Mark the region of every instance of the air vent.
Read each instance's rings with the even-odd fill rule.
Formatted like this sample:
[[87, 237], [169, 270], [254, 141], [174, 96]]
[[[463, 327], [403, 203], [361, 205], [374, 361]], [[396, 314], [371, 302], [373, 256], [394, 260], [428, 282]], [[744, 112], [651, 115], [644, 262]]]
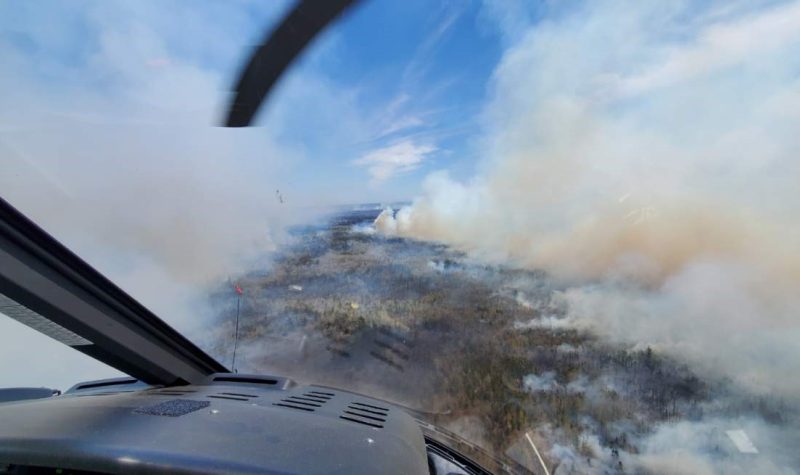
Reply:
[[326, 401], [322, 401], [305, 397], [299, 396], [292, 396], [285, 399], [286, 401], [290, 401], [295, 402], [299, 404], [311, 406], [320, 407]]
[[273, 405], [283, 407], [300, 410], [311, 412], [314, 412], [315, 409], [308, 407], [307, 407], [291, 404], [284, 402], [281, 402], [277, 403], [273, 403]]
[[213, 378], [213, 382], [222, 382], [245, 383], [251, 384], [270, 385], [274, 385], [278, 384], [278, 380], [271, 378], [251, 377], [247, 377], [232, 375], [228, 376], [218, 376]]
[[312, 391], [307, 392], [306, 395], [320, 397], [320, 398], [331, 399], [331, 398], [336, 395], [334, 393], [324, 392], [312, 390]]
[[387, 408], [382, 407], [364, 403], [354, 402], [350, 405], [355, 406], [357, 406], [363, 408], [368, 408], [374, 410], [380, 411], [386, 414], [388, 414], [389, 409]]
[[207, 379], [200, 383], [194, 383], [204, 386], [224, 385], [227, 386], [239, 386], [236, 388], [226, 388], [234, 391], [247, 393], [251, 391], [257, 391], [252, 386], [257, 386], [261, 389], [286, 390], [297, 385], [292, 380], [278, 376], [255, 374], [225, 373], [215, 373], [208, 376]]
[[209, 395], [207, 396], [208, 398], [221, 399], [239, 401], [249, 401], [250, 399], [251, 398], [243, 397], [232, 396], [222, 395]]
[[251, 398], [256, 398], [259, 396], [257, 395], [234, 392], [222, 392], [218, 394], [238, 397]]
[[281, 401], [273, 405], [312, 412], [318, 408], [320, 408], [334, 396], [334, 394], [325, 392], [315, 391], [309, 391], [299, 395], [292, 395], [280, 400]]
[[112, 379], [100, 381], [79, 384], [73, 390], [77, 391], [96, 388], [103, 387], [125, 385], [137, 383], [136, 379], [121, 378], [119, 379]]
[[389, 409], [387, 408], [365, 403], [354, 402], [347, 406], [347, 407], [339, 417], [342, 419], [368, 426], [375, 428], [382, 428], [387, 418]]
[[207, 398], [222, 399], [240, 401], [248, 401], [255, 398], [260, 397], [257, 395], [239, 392], [222, 392], [212, 395], [208, 395]]
[[76, 397], [88, 397], [113, 395], [118, 394], [124, 393], [128, 393], [131, 391], [109, 391], [107, 392], [97, 392], [85, 394], [77, 394]]
[[192, 389], [168, 388], [164, 388], [166, 389], [155, 390], [147, 393], [153, 395], [159, 396], [161, 395], [178, 396], [189, 395], [197, 391]]

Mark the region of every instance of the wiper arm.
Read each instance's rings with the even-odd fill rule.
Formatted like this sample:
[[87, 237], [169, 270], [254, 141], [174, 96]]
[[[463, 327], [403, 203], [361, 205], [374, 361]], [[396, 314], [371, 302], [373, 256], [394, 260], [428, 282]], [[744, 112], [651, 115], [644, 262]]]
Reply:
[[229, 108], [225, 126], [230, 127], [244, 127], [250, 125], [254, 117], [270, 90], [287, 69], [292, 62], [319, 33], [345, 10], [355, 4], [357, 0], [301, 0], [274, 30], [266, 38], [263, 44], [256, 48], [237, 81], [234, 98]]

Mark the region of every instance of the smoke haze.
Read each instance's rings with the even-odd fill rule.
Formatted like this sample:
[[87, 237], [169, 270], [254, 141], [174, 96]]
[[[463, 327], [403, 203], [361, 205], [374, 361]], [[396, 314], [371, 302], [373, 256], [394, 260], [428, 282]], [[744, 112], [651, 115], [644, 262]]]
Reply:
[[447, 242], [489, 259], [546, 271], [572, 286], [560, 296], [567, 307], [566, 319], [542, 319], [538, 324], [568, 324], [590, 328], [617, 341], [652, 345], [692, 359], [704, 369], [721, 372], [759, 392], [800, 396], [800, 386], [785, 375], [800, 372], [800, 328], [796, 317], [800, 309], [800, 198], [797, 186], [800, 164], [797, 159], [800, 100], [797, 78], [800, 41], [800, 3], [790, 2], [761, 8], [724, 2], [701, 8], [690, 2], [629, 2], [603, 1], [547, 16], [525, 32], [507, 49], [493, 76], [493, 99], [485, 114], [489, 133], [485, 139], [486, 159], [478, 176], [467, 182], [452, 181], [444, 171], [428, 177], [424, 192], [408, 207], [383, 213], [375, 224], [386, 233]]
[[[269, 369], [266, 350], [300, 358], [300, 374], [316, 380], [338, 367], [348, 371], [346, 381], [371, 393], [374, 381], [404, 382], [372, 355], [373, 337], [355, 349], [377, 368], [360, 382], [351, 363], [332, 353], [328, 336], [306, 339], [313, 317], [330, 336], [350, 330], [346, 323], [389, 319], [384, 304], [399, 323], [432, 320], [430, 334], [450, 341], [460, 331], [486, 332], [477, 303], [499, 299], [513, 331], [537, 327], [582, 329], [625, 348], [666, 353], [730, 393], [712, 394], [691, 420], [650, 420], [628, 405], [622, 419], [641, 420], [643, 430], [617, 426], [614, 433], [630, 433], [640, 453], [622, 448], [620, 459], [612, 459], [608, 434], [590, 433], [592, 424], [579, 420], [594, 466], [543, 425], [523, 428], [547, 436], [542, 454], [561, 463], [558, 473], [593, 473], [622, 461], [637, 473], [796, 473], [797, 413], [786, 410], [780, 423], [767, 423], [756, 410], [737, 410], [752, 394], [783, 399], [793, 410], [800, 406], [800, 251], [800, 134], [800, 2], [587, 1], [543, 2], [533, 21], [510, 1], [484, 1], [483, 14], [500, 28], [505, 50], [493, 73], [478, 146], [483, 158], [473, 179], [457, 180], [445, 171], [430, 174], [412, 205], [380, 214], [374, 226], [385, 234], [446, 243], [478, 260], [548, 272], [546, 277], [505, 279], [477, 269], [470, 279], [447, 281], [447, 274], [462, 265], [460, 252], [411, 250], [364, 227], [370, 239], [354, 238], [340, 228], [305, 241], [334, 248], [299, 247], [277, 275], [263, 276], [263, 255], [281, 245], [286, 226], [314, 221], [313, 205], [359, 201], [359, 185], [385, 186], [443, 156], [449, 145], [434, 135], [415, 140], [392, 133], [417, 131], [427, 115], [401, 111], [385, 117], [358, 109], [359, 94], [327, 78], [304, 75], [281, 93], [290, 100], [271, 109], [268, 129], [230, 130], [213, 128], [248, 38], [232, 38], [231, 32], [257, 32], [279, 13], [277, 8], [251, 19], [256, 9], [172, 4], [167, 16], [161, 3], [97, 3], [32, 11], [29, 24], [0, 33], [0, 82], [4, 95], [0, 112], [0, 188], [4, 197], [179, 330], [207, 348], [202, 333], [217, 316], [209, 338], [226, 351], [234, 301], [223, 294], [217, 308], [208, 308], [209, 289], [241, 269], [251, 269], [243, 323], [242, 368]], [[0, 333], [13, 342], [0, 346], [0, 386], [47, 384], [65, 389], [77, 381], [110, 376], [110, 370], [53, 341], [0, 317]], [[609, 404], [607, 393], [629, 390], [603, 375], [590, 382], [584, 374], [566, 383], [544, 366], [518, 379], [520, 387], [545, 402], [547, 392], [586, 400], [586, 406]], [[762, 455], [743, 459], [728, 443], [724, 430], [745, 430]], [[453, 423], [474, 440], [485, 441], [476, 416]], [[488, 356], [458, 351], [453, 366], [473, 368]], [[305, 183], [294, 188], [293, 179], [314, 151], [319, 169], [300, 171]], [[486, 366], [482, 384], [493, 389], [499, 363]], [[558, 352], [584, 355], [580, 341], [558, 345]], [[399, 104], [423, 102], [423, 94], [401, 92]], [[498, 335], [480, 333], [499, 354]], [[301, 141], [285, 140], [290, 130], [301, 130]], [[370, 143], [357, 154], [347, 143]], [[379, 103], [370, 112], [391, 110], [393, 106]], [[420, 91], [443, 86], [421, 81]], [[445, 306], [452, 318], [434, 319]], [[430, 347], [449, 346], [430, 336]]]
[[[169, 18], [182, 18], [205, 35], [218, 36], [212, 49], [207, 42], [194, 43], [166, 20], [162, 5], [139, 2], [132, 4], [88, 2], [82, 8], [53, 6], [46, 14], [19, 4], [11, 12], [23, 19], [5, 28], [0, 35], [0, 60], [8, 74], [0, 75], [0, 88], [6, 92], [0, 112], [0, 185], [3, 197], [176, 328], [203, 344], [201, 331], [213, 313], [204, 305], [208, 290], [243, 268], [259, 265], [258, 258], [276, 247], [288, 225], [311, 219], [312, 196], [299, 200], [287, 183], [294, 162], [302, 159], [302, 154], [263, 129], [226, 129], [214, 126], [221, 120], [229, 86], [248, 37], [231, 38], [224, 30], [232, 24], [257, 31], [280, 11], [273, 7], [260, 9], [262, 18], [250, 18], [240, 9], [172, 5]], [[112, 370], [11, 321], [4, 323], [4, 337], [15, 342], [2, 346], [0, 386], [53, 384], [63, 389], [79, 381], [117, 374]], [[206, 67], [202, 60], [217, 54], [231, 65], [227, 68]], [[19, 371], [21, 358], [36, 371]], [[280, 189], [291, 198], [285, 204], [277, 194]], [[63, 361], [71, 371], [52, 371]]]

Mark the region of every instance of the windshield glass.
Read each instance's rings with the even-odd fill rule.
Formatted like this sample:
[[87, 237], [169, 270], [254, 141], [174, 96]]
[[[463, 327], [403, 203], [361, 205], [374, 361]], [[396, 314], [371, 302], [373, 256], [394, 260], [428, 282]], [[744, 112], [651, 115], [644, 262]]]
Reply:
[[[249, 55], [293, 5], [289, 2], [86, 1], [77, 3], [6, 1], [0, 5], [0, 195], [223, 364], [242, 373], [270, 374], [357, 391], [402, 405], [496, 455], [557, 473], [795, 473], [800, 470], [800, 383], [800, 159], [800, 3], [789, 1], [486, 1], [452, 2], [364, 0], [323, 32], [281, 78], [250, 128], [221, 128], [236, 80]], [[112, 377], [119, 373], [6, 318], [0, 324], [0, 384], [68, 387], [81, 380]], [[18, 361], [29, 353], [42, 370], [29, 373]]]

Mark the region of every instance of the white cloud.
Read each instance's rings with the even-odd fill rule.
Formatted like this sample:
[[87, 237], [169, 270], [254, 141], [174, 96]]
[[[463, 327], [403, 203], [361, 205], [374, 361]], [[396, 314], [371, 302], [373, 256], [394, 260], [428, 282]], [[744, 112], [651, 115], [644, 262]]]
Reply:
[[404, 70], [401, 77], [403, 83], [412, 83], [420, 81], [430, 67], [434, 55], [437, 49], [445, 40], [452, 27], [458, 19], [464, 13], [464, 8], [457, 3], [453, 3], [445, 8], [441, 13], [434, 26], [420, 43], [411, 59]]
[[425, 123], [421, 118], [413, 115], [409, 115], [405, 116], [402, 116], [394, 120], [385, 127], [378, 135], [378, 137], [384, 137], [400, 131], [423, 126]]
[[783, 48], [794, 47], [800, 39], [800, 3], [790, 3], [756, 15], [728, 23], [715, 23], [705, 28], [693, 42], [669, 50], [664, 61], [656, 67], [643, 73], [623, 80], [623, 93], [638, 94], [659, 87], [665, 87], [728, 67], [751, 61], [755, 58]]
[[431, 154], [437, 151], [436, 146], [425, 144], [417, 144], [410, 140], [405, 140], [392, 145], [371, 151], [352, 163], [366, 167], [373, 181], [378, 182], [384, 181], [398, 174], [407, 172], [416, 169]]

